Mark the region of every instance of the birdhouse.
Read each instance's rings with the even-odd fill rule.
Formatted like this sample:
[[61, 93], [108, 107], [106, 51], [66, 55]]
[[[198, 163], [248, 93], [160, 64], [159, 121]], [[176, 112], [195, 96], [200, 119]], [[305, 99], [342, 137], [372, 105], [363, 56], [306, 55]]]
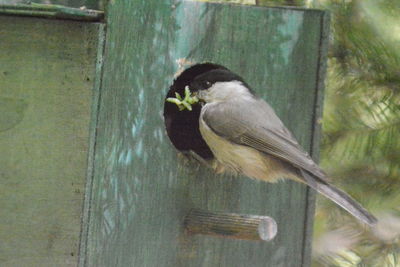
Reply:
[[[200, 161], [214, 157], [197, 134], [190, 131], [196, 128], [196, 115], [192, 123], [180, 123], [164, 106], [167, 96], [205, 68], [226, 67], [243, 77], [256, 93], [270, 103], [282, 120], [314, 158], [318, 157], [323, 85], [325, 70], [329, 16], [325, 11], [299, 8], [264, 7], [195, 1], [137, 0], [133, 1], [108, 1], [106, 12], [49, 5], [0, 5], [0, 181], [1, 185], [0, 234], [0, 266], [287, 266], [309, 266], [314, 209], [314, 193], [304, 185], [288, 181], [268, 185], [245, 177], [216, 174]], [[187, 152], [194, 147], [199, 149], [200, 160]]]

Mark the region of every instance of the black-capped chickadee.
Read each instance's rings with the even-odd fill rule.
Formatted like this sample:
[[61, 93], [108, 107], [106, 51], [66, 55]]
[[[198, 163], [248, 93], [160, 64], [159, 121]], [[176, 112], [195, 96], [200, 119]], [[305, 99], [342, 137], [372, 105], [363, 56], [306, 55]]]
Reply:
[[268, 182], [274, 182], [283, 178], [290, 178], [296, 181], [304, 183], [333, 201], [342, 207], [358, 219], [372, 226], [378, 220], [347, 194], [329, 183], [326, 175], [322, 170], [301, 147], [273, 110], [265, 101], [254, 95], [252, 91], [240, 76], [226, 69], [214, 69], [197, 76], [189, 85], [191, 91], [203, 102], [199, 120], [199, 127], [201, 135], [215, 156], [213, 167], [217, 172], [230, 171]]

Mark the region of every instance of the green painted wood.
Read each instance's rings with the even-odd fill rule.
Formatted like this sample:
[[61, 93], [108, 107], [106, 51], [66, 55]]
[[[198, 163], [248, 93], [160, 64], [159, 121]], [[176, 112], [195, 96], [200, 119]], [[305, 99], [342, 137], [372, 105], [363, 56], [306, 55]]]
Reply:
[[[310, 154], [317, 163], [320, 155], [319, 153], [320, 149], [320, 141], [322, 133], [322, 129], [321, 125], [322, 119], [324, 96], [324, 91], [325, 87], [324, 83], [327, 69], [327, 60], [329, 40], [330, 12], [325, 11], [320, 18], [321, 32], [318, 55], [317, 79], [317, 84], [315, 89], [314, 106], [314, 111], [312, 127]], [[313, 231], [314, 214], [315, 210], [316, 192], [307, 186], [306, 191], [307, 196], [306, 213], [309, 215], [306, 217], [304, 233], [306, 237], [303, 241], [303, 257], [302, 266], [311, 266], [311, 254], [312, 250], [311, 246], [311, 242]]]
[[40, 4], [34, 3], [29, 4], [12, 4], [8, 5], [6, 4], [0, 5], [0, 15], [26, 16], [39, 17], [58, 19], [78, 20], [85, 21], [101, 21], [104, 16], [104, 12], [96, 10], [75, 8], [72, 8], [59, 5]]
[[[91, 198], [87, 246], [81, 262], [83, 266], [309, 266], [313, 197], [305, 186], [288, 181], [275, 184], [266, 184], [242, 177], [218, 176], [196, 164], [180, 158], [165, 133], [162, 111], [167, 90], [179, 68], [177, 61], [195, 63], [209, 61], [224, 65], [243, 76], [254, 89], [272, 105], [303, 146], [310, 151], [317, 152], [318, 132], [317, 120], [320, 112], [324, 54], [326, 43], [326, 13], [315, 10], [270, 8], [183, 1], [114, 1], [108, 6], [107, 32], [96, 140], [93, 185]], [[278, 234], [272, 242], [267, 243], [185, 235], [183, 229], [183, 219], [192, 207], [213, 211], [272, 216], [278, 222]]]
[[93, 94], [98, 37], [101, 24], [70, 21], [61, 21], [24, 17], [0, 16], [0, 152], [0, 266], [77, 266], [83, 202], [86, 178], [89, 141], [89, 127]]
[[68, 7], [77, 8], [85, 7], [89, 9], [99, 10], [103, 10], [103, 8], [107, 0], [0, 0], [0, 4], [6, 4], [10, 5], [11, 4], [47, 4], [60, 5]]

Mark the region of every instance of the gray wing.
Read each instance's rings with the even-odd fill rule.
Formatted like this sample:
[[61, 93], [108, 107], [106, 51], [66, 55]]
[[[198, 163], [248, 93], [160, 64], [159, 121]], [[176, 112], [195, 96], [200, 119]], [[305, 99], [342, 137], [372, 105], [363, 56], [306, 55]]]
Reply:
[[255, 99], [250, 101], [237, 101], [222, 102], [205, 106], [202, 116], [205, 123], [217, 134], [224, 137], [232, 142], [252, 147], [265, 153], [273, 155], [299, 168], [301, 168], [322, 179], [325, 180], [326, 175], [310, 157], [299, 145], [295, 139], [277, 116], [273, 110], [265, 101], [259, 99]]

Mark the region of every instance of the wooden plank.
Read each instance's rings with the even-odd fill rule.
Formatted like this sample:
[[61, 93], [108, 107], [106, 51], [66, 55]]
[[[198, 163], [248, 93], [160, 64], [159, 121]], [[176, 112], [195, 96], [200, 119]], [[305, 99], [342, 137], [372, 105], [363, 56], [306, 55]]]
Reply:
[[[305, 186], [288, 181], [275, 184], [267, 184], [240, 177], [218, 176], [194, 163], [180, 159], [166, 136], [162, 114], [165, 94], [178, 68], [177, 60], [194, 63], [208, 61], [224, 65], [244, 77], [251, 86], [274, 107], [287, 126], [293, 131], [302, 145], [311, 151], [315, 129], [317, 94], [321, 89], [323, 75], [317, 70], [322, 60], [320, 53], [324, 12], [315, 10], [270, 8], [183, 1], [184, 2], [150, 1], [111, 2], [109, 7], [105, 57], [95, 155], [94, 176], [88, 243], [85, 265], [94, 266], [303, 266], [309, 257], [310, 230], [304, 223], [310, 223], [314, 211], [307, 202], [309, 193]], [[182, 219], [192, 207], [206, 210], [271, 216], [277, 221], [279, 232], [273, 242], [266, 243], [184, 235]]]
[[103, 68], [104, 60], [103, 56], [105, 44], [105, 25], [100, 23], [99, 29], [97, 49], [96, 66], [94, 81], [94, 88], [92, 98], [91, 110], [90, 133], [88, 152], [88, 157], [87, 176], [85, 188], [85, 194], [84, 198], [82, 219], [81, 224], [80, 255], [78, 263], [79, 266], [84, 263], [87, 246], [87, 239], [89, 224], [90, 209], [93, 179], [94, 157], [96, 134], [96, 129], [98, 121], [98, 116], [100, 93], [101, 80]]
[[[317, 80], [317, 85], [315, 89], [313, 124], [311, 139], [310, 155], [318, 162], [319, 158], [320, 142], [322, 131], [321, 123], [323, 110], [324, 92], [325, 87], [324, 83], [326, 74], [327, 64], [327, 58], [329, 42], [330, 26], [330, 13], [326, 11], [322, 15], [320, 19], [321, 31], [319, 46], [318, 57]], [[304, 232], [306, 237], [303, 244], [303, 253], [302, 266], [311, 266], [312, 261], [311, 256], [312, 250], [311, 245], [311, 241], [313, 234], [313, 228], [315, 207], [316, 193], [315, 191], [308, 187], [306, 192], [307, 196], [307, 200], [306, 211], [307, 215], [305, 223], [305, 228]]]
[[60, 5], [56, 5], [42, 4], [33, 3], [29, 4], [0, 4], [0, 15], [26, 16], [35, 17], [40, 17], [58, 19], [78, 20], [83, 21], [91, 21], [93, 22], [102, 20], [104, 16], [104, 12], [100, 11], [83, 8], [73, 8]]
[[5, 16], [0, 16], [0, 115], [0, 253], [0, 266], [76, 266], [78, 261], [78, 251], [80, 235], [82, 209], [86, 177], [89, 137], [90, 112], [92, 99], [98, 37], [100, 24]]

